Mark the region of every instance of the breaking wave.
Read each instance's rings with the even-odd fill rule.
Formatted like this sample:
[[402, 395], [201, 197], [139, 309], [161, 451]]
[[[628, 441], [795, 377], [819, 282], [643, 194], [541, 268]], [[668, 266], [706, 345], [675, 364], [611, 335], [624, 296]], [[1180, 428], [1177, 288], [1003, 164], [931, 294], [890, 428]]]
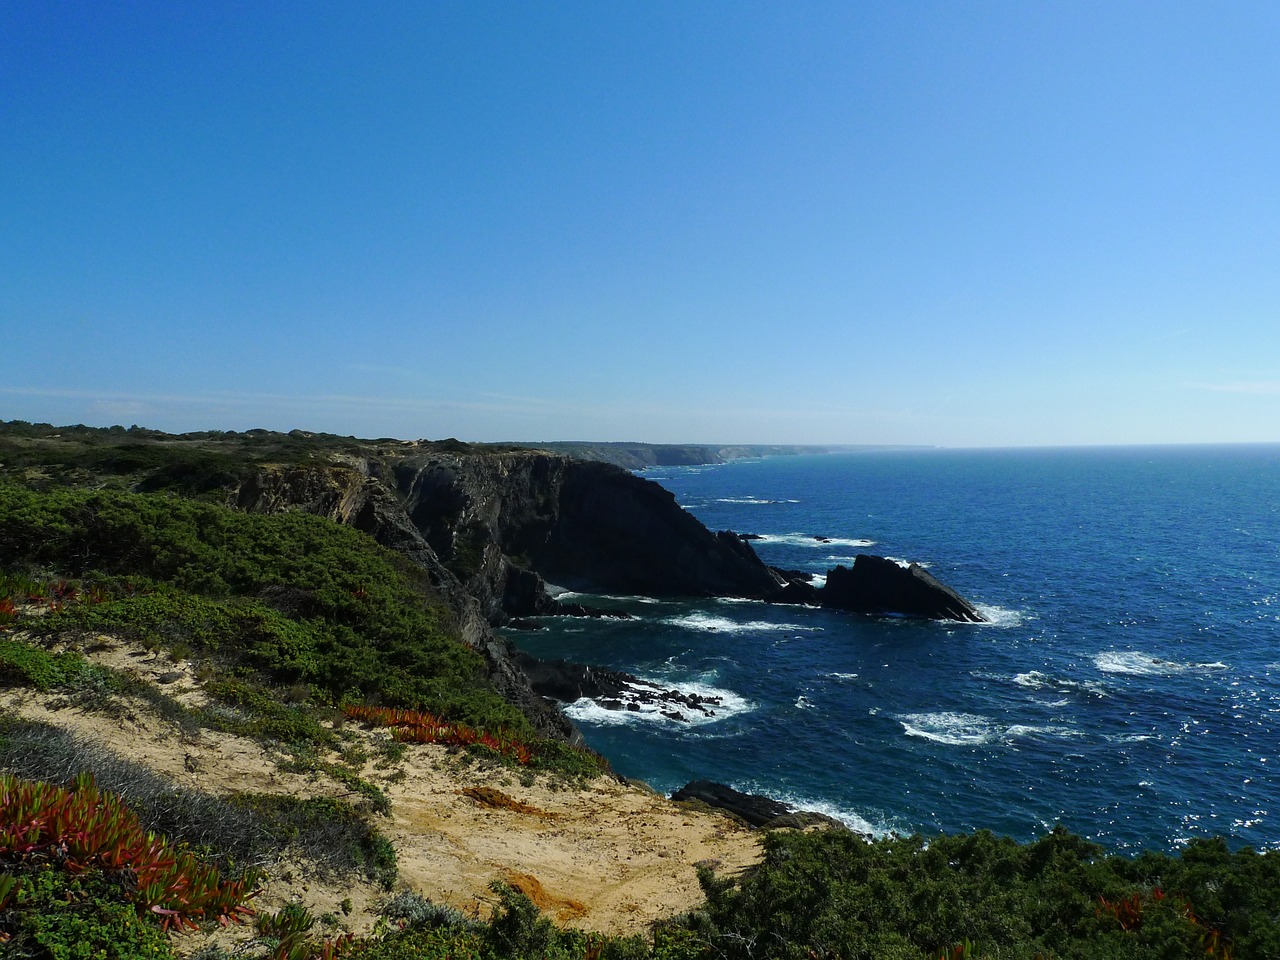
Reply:
[[898, 718], [906, 735], [946, 745], [959, 746], [977, 746], [997, 742], [1028, 738], [1047, 738], [1056, 739], [1080, 736], [1081, 732], [1071, 726], [1015, 724], [1003, 726], [983, 716], [954, 712], [935, 712], [905, 715]]
[[666, 618], [660, 621], [666, 625], [704, 632], [737, 633], [756, 632], [822, 632], [824, 627], [791, 623], [777, 623], [769, 621], [752, 621], [740, 622], [727, 618], [704, 613], [693, 613], [681, 616]]
[[1093, 659], [1098, 670], [1104, 673], [1143, 676], [1159, 676], [1183, 673], [1192, 670], [1227, 670], [1227, 665], [1221, 662], [1195, 663], [1168, 660], [1137, 651], [1108, 651], [1096, 654]]
[[[733, 691], [697, 682], [661, 683], [643, 680], [613, 698], [603, 698], [599, 701], [583, 698], [564, 707], [564, 713], [575, 721], [600, 726], [616, 726], [634, 723], [658, 723], [681, 727], [703, 726], [751, 711], [756, 705]], [[653, 699], [655, 692], [674, 691], [682, 697], [700, 697], [708, 712], [691, 708], [671, 699]]]
[[842, 547], [859, 548], [875, 546], [876, 541], [868, 539], [852, 538], [831, 538], [799, 533], [790, 533], [786, 534], [758, 534], [759, 542], [770, 544], [783, 544], [793, 546], [805, 546], [819, 548]]

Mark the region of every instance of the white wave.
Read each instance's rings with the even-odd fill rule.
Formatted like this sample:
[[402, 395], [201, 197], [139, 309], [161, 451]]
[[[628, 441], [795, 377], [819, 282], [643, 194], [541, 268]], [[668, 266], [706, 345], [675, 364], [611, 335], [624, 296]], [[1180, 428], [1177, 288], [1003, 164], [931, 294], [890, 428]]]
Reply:
[[827, 579], [826, 575], [819, 575], [815, 574], [811, 578], [809, 582], [815, 589], [820, 589], [825, 586]]
[[895, 824], [889, 821], [880, 821], [874, 822], [858, 812], [844, 808], [828, 802], [809, 799], [792, 793], [770, 793], [771, 797], [797, 811], [818, 813], [832, 818], [844, 824], [853, 832], [878, 838], [883, 838], [905, 832], [900, 824]]
[[850, 680], [858, 678], [859, 674], [855, 673], [841, 672], [831, 672], [822, 675], [826, 677], [838, 680]]
[[1193, 670], [1220, 670], [1229, 669], [1223, 662], [1193, 663], [1169, 660], [1138, 651], [1107, 651], [1094, 655], [1094, 663], [1098, 670], [1105, 673], [1145, 676], [1157, 676], [1177, 674]]
[[874, 546], [876, 541], [868, 539], [855, 538], [815, 537], [814, 535], [798, 533], [786, 534], [759, 534], [759, 542], [774, 544], [784, 544], [794, 546], [805, 546], [819, 548], [840, 547], [861, 548]]
[[1025, 673], [1018, 674], [1013, 677], [1013, 682], [1018, 685], [1033, 690], [1050, 690], [1060, 692], [1082, 692], [1099, 697], [1107, 697], [1107, 692], [1101, 684], [1094, 682], [1080, 682], [1054, 677], [1040, 671], [1033, 670]]
[[[573, 720], [601, 726], [617, 726], [632, 723], [659, 723], [682, 727], [695, 727], [717, 722], [756, 709], [754, 703], [729, 690], [698, 682], [664, 683], [642, 679], [639, 688], [622, 692], [617, 698], [623, 705], [618, 709], [611, 709], [586, 697], [564, 707], [564, 712]], [[718, 699], [719, 703], [705, 703], [710, 715], [678, 703], [662, 702], [642, 702], [640, 696], [657, 690], [675, 690], [685, 695], [697, 695], [705, 700]], [[684, 719], [676, 719], [667, 715], [675, 713]]]
[[798, 709], [807, 710], [815, 709], [815, 705], [805, 696], [801, 695], [795, 702], [794, 706]]
[[1020, 626], [1025, 620], [1024, 612], [976, 602], [975, 607], [987, 621], [987, 625], [1004, 628]]
[[628, 603], [660, 604], [666, 601], [655, 598], [639, 595], [615, 595], [588, 593], [548, 584], [544, 587], [546, 594], [557, 601], [566, 602], [581, 602], [589, 606], [593, 600], [597, 601], [601, 600]]
[[770, 631], [775, 632], [821, 632], [825, 628], [818, 626], [812, 626], [789, 623], [777, 623], [766, 621], [739, 621], [704, 613], [693, 613], [682, 616], [667, 618], [660, 621], [666, 625], [706, 632], [715, 632], [734, 633]]
[[1083, 732], [1076, 728], [1060, 725], [1047, 725], [1041, 726], [1031, 725], [1015, 724], [1008, 727], [1003, 734], [1003, 739], [1016, 739], [1026, 737], [1045, 737], [1059, 739], [1083, 736]]
[[730, 497], [728, 498], [717, 498], [712, 502], [732, 504], [755, 505], [767, 505], [782, 502], [774, 500], [749, 497]]
[[1014, 724], [1002, 727], [988, 718], [977, 715], [953, 712], [938, 712], [902, 716], [898, 718], [906, 734], [946, 745], [961, 746], [974, 746], [987, 744], [999, 740], [1005, 741], [1029, 737], [1071, 738], [1083, 735], [1078, 729], [1069, 726]]
[[952, 712], [938, 712], [906, 715], [898, 718], [907, 735], [949, 745], [978, 745], [988, 743], [996, 738], [998, 732], [988, 719], [977, 715]]

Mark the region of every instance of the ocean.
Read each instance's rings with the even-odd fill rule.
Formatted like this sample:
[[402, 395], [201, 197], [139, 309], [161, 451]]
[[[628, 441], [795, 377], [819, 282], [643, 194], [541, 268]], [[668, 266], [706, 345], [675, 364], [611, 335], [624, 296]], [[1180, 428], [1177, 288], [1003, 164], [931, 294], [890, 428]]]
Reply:
[[977, 605], [993, 622], [978, 625], [879, 618], [757, 602], [573, 595], [574, 600], [630, 611], [632, 620], [546, 619], [544, 631], [511, 633], [516, 644], [541, 657], [563, 657], [625, 670], [660, 684], [721, 698], [712, 715], [678, 722], [655, 710], [618, 712], [584, 700], [567, 708], [590, 743], [621, 772], [667, 792], [702, 777], [834, 816], [874, 835], [990, 830], [1026, 841], [1059, 824], [1116, 852], [1175, 848], [1195, 836], [1224, 835], [1233, 847], [1280, 848], [1280, 445], [999, 450], [904, 450], [773, 458], [643, 472], [710, 528], [757, 534], [753, 546], [767, 564], [821, 575], [861, 551], [917, 562]]

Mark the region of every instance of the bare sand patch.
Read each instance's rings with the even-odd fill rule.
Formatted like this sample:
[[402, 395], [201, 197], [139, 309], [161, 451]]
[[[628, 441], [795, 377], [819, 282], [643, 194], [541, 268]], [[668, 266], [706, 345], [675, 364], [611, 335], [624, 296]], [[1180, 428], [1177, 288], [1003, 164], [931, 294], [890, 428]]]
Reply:
[[[478, 916], [487, 916], [496, 900], [490, 884], [502, 880], [521, 890], [557, 921], [592, 931], [623, 934], [643, 932], [654, 922], [691, 909], [702, 901], [696, 875], [699, 862], [717, 863], [721, 872], [736, 872], [759, 859], [759, 836], [725, 815], [680, 807], [642, 785], [603, 776], [581, 787], [566, 788], [549, 777], [525, 778], [506, 768], [482, 769], [437, 745], [411, 745], [398, 770], [380, 769], [370, 759], [360, 774], [380, 784], [391, 800], [390, 816], [375, 821], [397, 849], [399, 887]], [[345, 786], [326, 777], [287, 772], [277, 766], [284, 756], [248, 738], [205, 731], [190, 735], [155, 714], [144, 700], [124, 698], [112, 716], [72, 706], [61, 696], [13, 688], [0, 692], [0, 710], [52, 724], [165, 775], [175, 783], [219, 795], [238, 792], [336, 796], [358, 801]], [[389, 893], [359, 878], [335, 882], [301, 858], [287, 858], [269, 865], [257, 909], [273, 911], [289, 901], [305, 903], [314, 915], [332, 914], [343, 929], [369, 933]], [[204, 701], [193, 665], [160, 661], [115, 638], [101, 637], [80, 647], [90, 659], [124, 669], [191, 704]], [[342, 733], [367, 743], [371, 755], [385, 735], [348, 722]], [[229, 946], [252, 935], [251, 929], [234, 927], [212, 935]], [[209, 939], [202, 935], [184, 935], [174, 940], [180, 951], [190, 953]]]

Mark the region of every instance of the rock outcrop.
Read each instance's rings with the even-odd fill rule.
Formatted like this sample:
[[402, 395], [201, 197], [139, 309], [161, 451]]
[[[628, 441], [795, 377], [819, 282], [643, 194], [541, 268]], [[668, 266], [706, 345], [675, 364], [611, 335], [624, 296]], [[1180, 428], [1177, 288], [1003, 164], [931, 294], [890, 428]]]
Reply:
[[705, 780], [694, 780], [670, 795], [673, 801], [696, 802], [727, 811], [756, 829], [774, 829], [784, 827], [800, 828], [817, 825], [844, 828], [843, 824], [831, 817], [815, 812], [797, 810], [769, 797], [741, 792], [723, 784]]
[[566, 704], [588, 697], [607, 710], [642, 712], [660, 715], [677, 723], [715, 716], [722, 704], [721, 697], [684, 691], [644, 680], [625, 672], [563, 660], [542, 660], [518, 650], [516, 659], [538, 694]]
[[[539, 453], [454, 451], [437, 447], [425, 452], [347, 458], [327, 465], [264, 469], [243, 481], [230, 497], [234, 507], [254, 512], [307, 511], [360, 529], [425, 569], [434, 587], [456, 613], [463, 640], [485, 655], [494, 684], [543, 730], [574, 738], [573, 726], [533, 688], [515, 659], [511, 644], [491, 629], [511, 618], [553, 614], [586, 616], [611, 614], [552, 598], [547, 582], [585, 592], [685, 596], [729, 596], [809, 602], [813, 591], [764, 565], [746, 542], [728, 531], [714, 534], [679, 506], [668, 490], [617, 467]], [[640, 681], [627, 702], [662, 703], [667, 691], [645, 692]], [[710, 708], [672, 700], [671, 714]]]
[[733, 596], [765, 599], [783, 588], [788, 581], [762, 563], [750, 547], [731, 534], [714, 535], [676, 503], [673, 495], [658, 485], [614, 466], [542, 454], [453, 456], [434, 454], [420, 459], [407, 458], [393, 467], [397, 491], [415, 527], [480, 602], [490, 620], [560, 612], [544, 587], [546, 582], [586, 592], [687, 596]]
[[580, 744], [582, 735], [562, 713], [530, 688], [527, 678], [514, 659], [514, 646], [494, 631], [479, 603], [435, 552], [415, 526], [391, 488], [369, 472], [370, 464], [364, 462], [351, 465], [264, 470], [244, 481], [232, 496], [232, 505], [249, 512], [267, 513], [300, 510], [363, 530], [381, 544], [402, 554], [427, 572], [429, 580], [453, 615], [461, 640], [484, 656], [489, 677], [500, 694], [519, 708], [542, 734]]
[[917, 564], [904, 565], [891, 559], [859, 553], [855, 558], [852, 569], [841, 566], [829, 571], [825, 585], [819, 592], [821, 606], [872, 615], [901, 615], [932, 619], [968, 622], [987, 622], [976, 608], [952, 589], [939, 581]]

